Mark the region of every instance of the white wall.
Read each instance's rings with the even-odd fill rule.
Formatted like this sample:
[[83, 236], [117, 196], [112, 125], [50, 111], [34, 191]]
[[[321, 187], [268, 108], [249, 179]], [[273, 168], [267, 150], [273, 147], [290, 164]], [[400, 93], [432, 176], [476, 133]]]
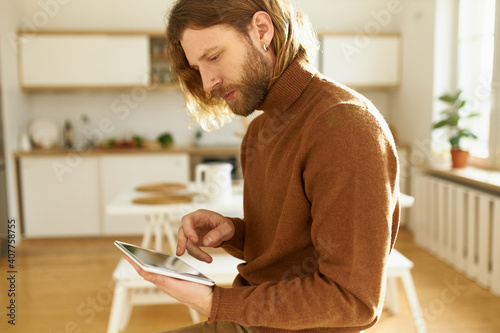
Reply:
[[401, 141], [414, 145], [421, 144], [430, 137], [432, 120], [432, 110], [434, 97], [433, 92], [434, 48], [435, 6], [435, 0], [424, 0], [416, 1], [406, 0], [401, 27], [401, 31], [403, 38], [403, 46], [402, 55], [403, 59], [402, 74], [402, 81], [399, 89], [395, 91], [392, 104], [393, 108], [392, 121], [397, 127]]
[[[24, 12], [21, 24], [27, 28], [34, 27], [40, 30], [63, 30], [67, 29], [92, 30], [164, 30], [164, 16], [175, 1], [173, 0], [39, 0], [23, 0]], [[399, 5], [406, 0], [352, 0], [348, 1], [342, 0], [292, 0], [309, 16], [316, 27], [323, 30], [354, 31], [358, 28], [364, 29], [366, 23], [370, 22], [382, 10]], [[389, 24], [384, 24], [383, 30], [390, 30], [393, 24], [400, 21], [400, 17], [393, 15]]]
[[22, 0], [24, 7], [24, 13], [21, 23], [23, 28], [35, 28], [39, 30], [129, 30], [145, 30], [162, 31], [164, 27], [164, 17], [174, 0], [168, 0], [56, 0]]
[[110, 119], [113, 131], [104, 134], [104, 140], [113, 137], [119, 139], [128, 139], [133, 135], [139, 135], [152, 140], [164, 131], [170, 131], [179, 142], [189, 142], [188, 119], [184, 110], [184, 100], [178, 91], [148, 91], [143, 86], [135, 90], [127, 90], [118, 92], [40, 93], [30, 95], [30, 114], [34, 119], [44, 117], [57, 120], [59, 128], [63, 128], [65, 119], [72, 122], [75, 142], [79, 142], [82, 138], [82, 115], [87, 115], [90, 119], [92, 128], [98, 128], [102, 119]]

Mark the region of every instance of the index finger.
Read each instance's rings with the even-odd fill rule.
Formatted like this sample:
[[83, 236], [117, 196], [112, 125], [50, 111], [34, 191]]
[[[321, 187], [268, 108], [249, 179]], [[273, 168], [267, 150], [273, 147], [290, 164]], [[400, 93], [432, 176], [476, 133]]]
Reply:
[[195, 220], [194, 216], [198, 211], [186, 215], [182, 217], [181, 222], [182, 226], [179, 229], [179, 237], [181, 233], [182, 230], [182, 232], [186, 238], [190, 240], [196, 245], [199, 241], [198, 234], [194, 224]]
[[183, 255], [184, 254], [187, 247], [188, 239], [184, 231], [183, 226], [181, 226], [178, 231], [178, 242], [176, 251], [176, 255], [179, 256]]
[[209, 263], [212, 261], [212, 257], [204, 251], [196, 244], [186, 237], [182, 225], [179, 229], [178, 242], [176, 252], [176, 256], [182, 256], [185, 252], [187, 250], [189, 254], [198, 259]]

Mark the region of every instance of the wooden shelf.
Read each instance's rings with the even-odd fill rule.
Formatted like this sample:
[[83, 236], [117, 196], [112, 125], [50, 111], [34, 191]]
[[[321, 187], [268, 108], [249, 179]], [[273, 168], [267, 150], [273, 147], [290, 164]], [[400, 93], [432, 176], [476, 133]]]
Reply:
[[169, 148], [154, 149], [142, 148], [104, 148], [98, 147], [82, 150], [68, 150], [60, 148], [48, 149], [36, 149], [25, 151], [18, 151], [14, 153], [14, 158], [31, 157], [64, 156], [68, 154], [79, 154], [87, 156], [104, 155], [137, 154], [161, 154], [184, 153], [195, 155], [239, 155], [240, 150], [240, 146], [205, 146], [201, 147], [189, 146], [176, 146]]
[[26, 86], [22, 86], [21, 89], [28, 93], [35, 93], [58, 92], [87, 92], [91, 91], [93, 92], [98, 91], [105, 92], [124, 91], [143, 88], [149, 91], [155, 91], [176, 90], [180, 89], [178, 83], [170, 83], [152, 84], [142, 85], [138, 85], [130, 86], [132, 85], [116, 86]]

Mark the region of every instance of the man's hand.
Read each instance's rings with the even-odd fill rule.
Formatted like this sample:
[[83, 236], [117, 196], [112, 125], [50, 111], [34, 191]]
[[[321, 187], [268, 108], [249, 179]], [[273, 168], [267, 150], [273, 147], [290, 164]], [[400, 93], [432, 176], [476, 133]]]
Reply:
[[182, 225], [179, 229], [178, 235], [177, 256], [183, 255], [187, 249], [188, 253], [199, 260], [204, 261], [208, 263], [212, 263], [212, 257], [200, 248], [201, 246], [210, 247], [216, 247], [220, 245], [225, 241], [229, 240], [234, 236], [235, 230], [233, 222], [229, 219], [215, 212], [204, 210], [198, 210], [182, 217]]
[[154, 284], [159, 289], [180, 302], [192, 308], [208, 317], [211, 312], [213, 291], [213, 287], [208, 286], [197, 283], [168, 277], [163, 275], [147, 272], [142, 269], [134, 262], [126, 256], [124, 256], [125, 258], [144, 279]]

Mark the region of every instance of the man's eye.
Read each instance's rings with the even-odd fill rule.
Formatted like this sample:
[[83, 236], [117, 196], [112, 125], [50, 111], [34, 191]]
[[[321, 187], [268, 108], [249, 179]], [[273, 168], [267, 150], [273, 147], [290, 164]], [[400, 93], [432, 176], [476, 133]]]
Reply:
[[215, 61], [219, 58], [220, 54], [219, 54], [215, 56], [211, 58], [210, 57], [210, 61]]

